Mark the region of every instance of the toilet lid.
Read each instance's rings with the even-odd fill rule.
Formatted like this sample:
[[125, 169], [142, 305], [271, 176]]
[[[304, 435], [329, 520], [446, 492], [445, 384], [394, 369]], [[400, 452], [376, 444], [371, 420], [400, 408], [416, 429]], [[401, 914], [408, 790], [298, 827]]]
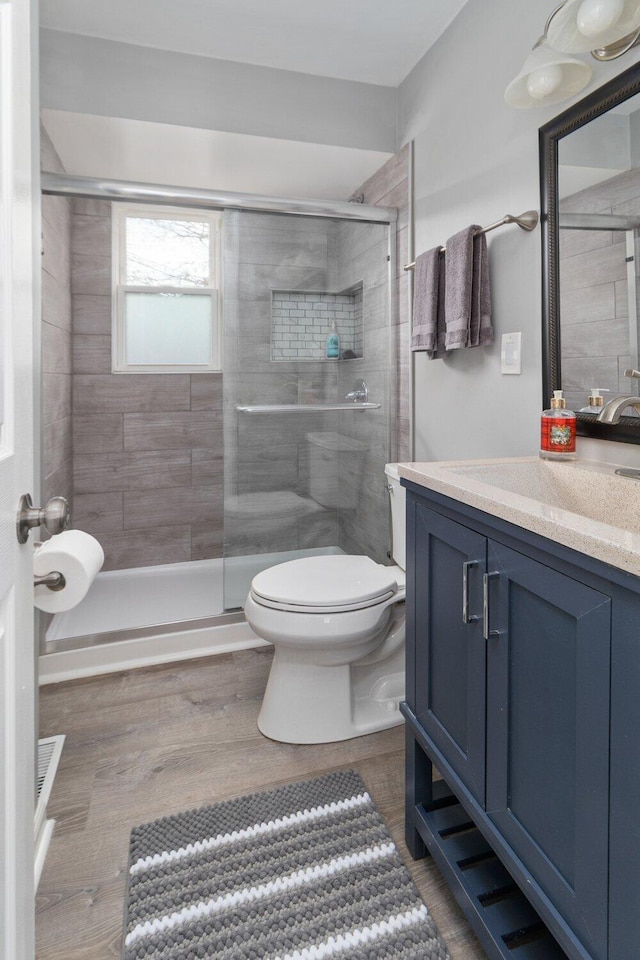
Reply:
[[307, 609], [311, 612], [329, 608], [347, 609], [371, 605], [393, 594], [398, 589], [393, 567], [386, 567], [365, 556], [330, 555], [326, 556], [301, 558], [271, 567], [258, 574], [252, 582], [252, 593], [257, 597], [273, 603]]

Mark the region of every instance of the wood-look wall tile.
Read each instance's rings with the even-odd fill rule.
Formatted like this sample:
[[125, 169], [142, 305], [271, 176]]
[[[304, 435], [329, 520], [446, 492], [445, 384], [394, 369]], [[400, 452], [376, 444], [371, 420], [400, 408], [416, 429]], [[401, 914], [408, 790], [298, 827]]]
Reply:
[[69, 332], [72, 328], [72, 318], [70, 284], [61, 282], [43, 270], [41, 275], [42, 283], [42, 321], [59, 327]]
[[222, 557], [224, 552], [224, 535], [222, 516], [218, 522], [198, 525], [193, 525], [191, 529], [191, 560], [212, 559]]
[[41, 265], [43, 270], [66, 286], [70, 284], [70, 259], [69, 236], [59, 233], [50, 227], [47, 223], [43, 223], [42, 240], [42, 250]]
[[112, 282], [111, 271], [111, 258], [106, 256], [99, 256], [87, 254], [73, 253], [71, 260], [71, 291], [73, 295], [79, 294], [100, 295], [105, 296], [110, 295]]
[[210, 374], [191, 374], [191, 411], [212, 411], [221, 413], [223, 398], [223, 373], [214, 373]]
[[115, 493], [83, 494], [75, 494], [74, 499], [73, 527], [87, 532], [93, 535], [105, 532], [111, 532], [123, 529], [123, 493], [117, 492]]
[[111, 296], [100, 296], [80, 294], [76, 294], [72, 298], [73, 332], [79, 335], [94, 335], [111, 336], [112, 324], [111, 306], [112, 302]]
[[215, 449], [198, 448], [191, 450], [192, 462], [192, 484], [196, 486], [219, 483], [223, 483], [224, 472], [223, 446], [221, 442]]
[[241, 265], [239, 269], [238, 286], [238, 300], [271, 300], [271, 289], [294, 290], [313, 292], [321, 292], [327, 288], [327, 271], [323, 265], [313, 264], [306, 266], [295, 265], [267, 265]]
[[119, 414], [103, 414], [90, 416], [73, 416], [73, 443], [74, 455], [123, 451], [123, 416]]
[[571, 324], [562, 330], [561, 348], [562, 361], [570, 357], [605, 357], [618, 356], [628, 352], [629, 348], [629, 323], [626, 317], [598, 322], [582, 323]]
[[154, 528], [150, 530], [140, 530], [104, 533], [99, 537], [105, 553], [105, 570], [116, 569], [126, 569], [136, 567], [178, 562], [185, 562], [191, 559], [191, 537], [189, 525], [178, 525]]
[[49, 374], [45, 373], [42, 377], [42, 406], [43, 426], [62, 418], [71, 416], [71, 391], [72, 379], [70, 374]]
[[66, 238], [69, 244], [71, 225], [71, 216], [70, 199], [62, 196], [42, 195], [41, 209], [43, 224], [43, 232], [46, 236], [47, 227], [54, 231], [60, 238]]
[[124, 414], [124, 450], [159, 450], [182, 449], [195, 447], [222, 448], [222, 418], [210, 412], [176, 412], [166, 413]]
[[43, 431], [43, 465], [47, 473], [55, 472], [65, 461], [72, 460], [72, 433], [70, 417], [64, 417], [48, 424]]
[[[561, 299], [560, 306], [563, 326], [571, 324], [613, 319], [616, 315], [616, 300], [614, 283], [609, 282], [591, 286], [568, 290], [561, 286]], [[620, 284], [624, 284], [624, 295], [626, 304], [626, 281], [619, 281]]]
[[42, 325], [42, 373], [72, 374], [72, 354], [71, 337], [69, 331], [44, 321]]
[[51, 498], [55, 496], [63, 496], [69, 500], [73, 515], [73, 464], [71, 458], [61, 463], [58, 468], [49, 473], [44, 475], [42, 482], [42, 502], [45, 503]]
[[83, 335], [74, 333], [72, 349], [73, 361], [73, 370], [75, 374], [110, 374], [112, 365], [111, 348], [111, 336]]
[[162, 452], [141, 451], [131, 452], [74, 456], [74, 488], [76, 493], [99, 493], [105, 491], [136, 490], [187, 486], [190, 482], [191, 474], [191, 459], [189, 451], [177, 452]]
[[179, 411], [190, 409], [190, 375], [177, 374], [145, 375], [123, 374], [121, 375], [78, 375], [74, 377], [73, 402], [74, 414], [85, 415], [100, 413], [119, 413]]
[[615, 244], [600, 249], [576, 256], [562, 262], [561, 269], [561, 280], [563, 289], [572, 290], [578, 288], [590, 287], [618, 280], [626, 279], [627, 266], [625, 260], [625, 250], [623, 245]]
[[363, 184], [357, 189], [355, 193], [363, 193], [366, 204], [380, 204], [382, 199], [393, 187], [406, 178], [408, 173], [409, 151], [408, 145], [405, 145], [400, 151], [393, 156], [384, 164]]
[[195, 524], [214, 522], [223, 515], [223, 489], [221, 484], [202, 487], [173, 487], [169, 490], [162, 489], [138, 491], [127, 491], [124, 495], [124, 529], [148, 528], [165, 525], [175, 518], [181, 523]]
[[71, 251], [76, 254], [89, 254], [93, 256], [111, 257], [111, 245], [112, 241], [111, 230], [111, 217], [90, 216], [75, 214], [72, 219], [71, 242]]
[[79, 215], [103, 217], [111, 217], [111, 209], [112, 205], [110, 201], [91, 198], [83, 198], [75, 197], [71, 199], [72, 212]]

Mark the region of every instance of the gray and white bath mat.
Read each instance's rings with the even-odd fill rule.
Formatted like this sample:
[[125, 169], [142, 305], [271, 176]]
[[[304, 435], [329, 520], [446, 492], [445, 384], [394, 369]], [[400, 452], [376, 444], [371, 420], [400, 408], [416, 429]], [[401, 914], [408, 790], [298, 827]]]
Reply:
[[353, 771], [343, 771], [159, 820], [133, 829], [131, 836], [123, 960], [195, 960], [200, 957], [221, 960], [325, 960], [343, 957], [347, 960], [449, 960], [449, 954], [358, 774]]

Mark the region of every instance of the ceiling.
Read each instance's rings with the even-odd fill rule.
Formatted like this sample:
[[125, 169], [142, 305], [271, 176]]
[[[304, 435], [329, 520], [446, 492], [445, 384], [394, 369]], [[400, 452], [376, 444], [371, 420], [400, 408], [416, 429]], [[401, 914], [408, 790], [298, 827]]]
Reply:
[[40, 0], [41, 24], [52, 29], [180, 52], [388, 86], [397, 86], [448, 26], [469, 0], [294, 0], [122, 0]]

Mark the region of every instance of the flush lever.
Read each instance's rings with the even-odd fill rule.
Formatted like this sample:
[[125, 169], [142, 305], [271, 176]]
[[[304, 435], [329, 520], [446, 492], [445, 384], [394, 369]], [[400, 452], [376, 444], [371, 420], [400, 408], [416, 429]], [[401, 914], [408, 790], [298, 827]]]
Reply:
[[49, 500], [44, 507], [34, 507], [30, 494], [25, 494], [20, 499], [16, 525], [17, 541], [22, 544], [27, 543], [30, 529], [43, 525], [49, 534], [54, 535], [61, 533], [68, 526], [70, 519], [69, 501], [63, 497], [54, 497]]

